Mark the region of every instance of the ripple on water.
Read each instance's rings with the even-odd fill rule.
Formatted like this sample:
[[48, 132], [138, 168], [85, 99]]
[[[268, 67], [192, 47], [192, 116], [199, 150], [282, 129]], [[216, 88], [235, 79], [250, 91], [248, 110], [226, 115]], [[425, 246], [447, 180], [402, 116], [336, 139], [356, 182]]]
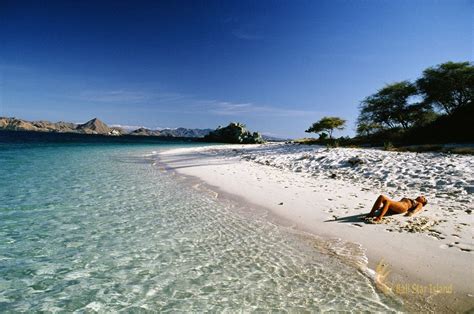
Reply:
[[[28, 156], [7, 157], [0, 168], [0, 175], [9, 185], [9, 189], [0, 191], [0, 232], [3, 240], [0, 244], [0, 310], [25, 311], [100, 311], [123, 310], [196, 311], [206, 309], [213, 311], [234, 310], [330, 310], [334, 311], [389, 310], [396, 306], [394, 301], [378, 294], [368, 278], [332, 255], [323, 253], [321, 244], [316, 251], [313, 242], [304, 237], [271, 223], [254, 212], [247, 214], [230, 202], [223, 203], [211, 195], [194, 189], [148, 163], [136, 162], [143, 154], [140, 150], [120, 147], [68, 147], [30, 149]], [[351, 247], [333, 246], [333, 255], [350, 255]], [[27, 189], [28, 197], [15, 198], [15, 192], [22, 196]], [[13, 154], [13, 149], [0, 154]]]

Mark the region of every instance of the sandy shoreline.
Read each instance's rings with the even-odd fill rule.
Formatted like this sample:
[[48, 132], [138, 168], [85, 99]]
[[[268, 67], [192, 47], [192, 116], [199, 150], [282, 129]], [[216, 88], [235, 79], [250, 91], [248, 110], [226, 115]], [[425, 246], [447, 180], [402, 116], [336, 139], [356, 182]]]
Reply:
[[[375, 270], [382, 259], [391, 271], [385, 282], [395, 294], [414, 303], [424, 303], [431, 309], [442, 311], [465, 311], [474, 307], [474, 277], [471, 203], [473, 196], [471, 189], [472, 175], [469, 171], [473, 157], [439, 156], [435, 154], [420, 156], [409, 153], [396, 153], [367, 150], [335, 149], [330, 151], [293, 145], [254, 145], [250, 146], [224, 145], [223, 146], [176, 149], [159, 153], [160, 161], [183, 175], [196, 177], [217, 190], [241, 198], [247, 202], [267, 209], [277, 216], [291, 223], [294, 228], [328, 238], [334, 238], [361, 244], [366, 251], [369, 267]], [[383, 224], [369, 224], [360, 218], [367, 213], [376, 197], [382, 193], [397, 198], [404, 196], [413, 197], [418, 193], [427, 195], [430, 203], [424, 211], [410, 218], [399, 215], [388, 217]], [[354, 157], [363, 161], [358, 165], [346, 166], [344, 161]], [[425, 174], [434, 180], [431, 184], [424, 184]], [[409, 170], [401, 175], [399, 166], [404, 164]], [[430, 161], [433, 167], [422, 170]], [[412, 305], [411, 310], [422, 309]], [[393, 186], [392, 182], [403, 182]], [[371, 159], [378, 163], [371, 165]]]

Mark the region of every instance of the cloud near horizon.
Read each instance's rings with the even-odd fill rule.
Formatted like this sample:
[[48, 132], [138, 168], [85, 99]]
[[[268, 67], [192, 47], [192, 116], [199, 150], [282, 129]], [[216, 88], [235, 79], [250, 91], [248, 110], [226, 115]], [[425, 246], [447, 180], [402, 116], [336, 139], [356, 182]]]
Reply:
[[94, 90], [87, 90], [79, 93], [79, 100], [91, 101], [96, 102], [134, 102], [147, 100], [150, 96], [148, 94], [141, 92], [122, 90], [100, 90], [102, 91]]
[[316, 111], [298, 110], [288, 109], [284, 109], [272, 106], [264, 106], [251, 103], [237, 103], [227, 102], [211, 101], [207, 104], [209, 105], [208, 112], [213, 114], [220, 115], [236, 115], [245, 114], [260, 115], [283, 116], [303, 116], [309, 114], [316, 114]]
[[310, 114], [317, 114], [320, 112], [307, 110], [291, 109], [285, 109], [274, 106], [270, 106], [255, 104], [250, 102], [246, 103], [239, 103], [228, 101], [198, 99], [197, 97], [190, 95], [166, 92], [155, 92], [135, 91], [123, 89], [115, 90], [88, 90], [80, 92], [77, 98], [82, 101], [112, 103], [132, 103], [137, 105], [144, 104], [153, 105], [162, 107], [160, 111], [165, 112], [180, 112], [186, 114], [194, 114], [197, 112], [203, 112], [214, 115], [221, 116], [234, 116], [246, 114], [273, 116], [304, 116]]

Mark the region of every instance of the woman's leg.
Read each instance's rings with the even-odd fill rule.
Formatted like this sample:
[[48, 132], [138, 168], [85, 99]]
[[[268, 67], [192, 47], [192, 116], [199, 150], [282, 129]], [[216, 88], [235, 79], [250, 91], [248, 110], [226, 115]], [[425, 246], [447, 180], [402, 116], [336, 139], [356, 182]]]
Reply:
[[384, 205], [382, 209], [380, 214], [375, 218], [375, 221], [380, 221], [387, 212], [390, 206], [390, 201], [388, 200], [387, 199], [384, 203]]
[[383, 195], [380, 195], [375, 202], [373, 206], [371, 211], [370, 212], [367, 216], [368, 217], [373, 217], [378, 209], [380, 209], [381, 205], [385, 203], [388, 199], [388, 198]]

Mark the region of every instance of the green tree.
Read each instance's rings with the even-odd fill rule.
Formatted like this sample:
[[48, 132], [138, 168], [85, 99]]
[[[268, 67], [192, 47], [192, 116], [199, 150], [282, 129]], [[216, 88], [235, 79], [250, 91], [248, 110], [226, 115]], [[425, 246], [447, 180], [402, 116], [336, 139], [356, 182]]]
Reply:
[[410, 103], [410, 100], [417, 95], [417, 89], [415, 85], [408, 81], [403, 81], [387, 85], [376, 93], [364, 99], [361, 103], [361, 111], [359, 117], [359, 124], [363, 124], [365, 129], [367, 125], [376, 126], [382, 128], [392, 128], [401, 127], [407, 129], [419, 122], [418, 119], [424, 112], [430, 111], [430, 106], [425, 103]]
[[432, 110], [431, 106], [425, 102], [413, 104], [407, 107], [406, 112], [408, 120], [412, 122], [414, 125], [421, 126], [427, 125], [427, 124], [432, 122], [438, 118], [439, 114]]
[[408, 99], [416, 94], [417, 91], [414, 85], [407, 81], [404, 81], [387, 85], [376, 93], [366, 98], [363, 102], [362, 113], [365, 113], [367, 117], [370, 117], [371, 122], [385, 125], [390, 128], [400, 125], [404, 128], [408, 127], [407, 117], [405, 114], [406, 107], [408, 106]]
[[326, 132], [328, 133], [330, 138], [332, 139], [332, 133], [334, 129], [342, 130], [345, 126], [346, 120], [342, 119], [338, 117], [323, 117], [323, 118], [319, 120], [319, 121], [312, 124], [305, 132], [310, 133], [315, 133]]
[[418, 90], [424, 97], [425, 102], [435, 106], [445, 111], [449, 116], [459, 107], [474, 103], [474, 67], [472, 63], [468, 62], [447, 62], [424, 70], [423, 75], [416, 83]]
[[371, 134], [375, 133], [382, 128], [381, 127], [379, 124], [373, 122], [361, 120], [359, 119], [357, 123], [357, 127], [356, 131], [358, 135], [363, 135], [368, 136]]

